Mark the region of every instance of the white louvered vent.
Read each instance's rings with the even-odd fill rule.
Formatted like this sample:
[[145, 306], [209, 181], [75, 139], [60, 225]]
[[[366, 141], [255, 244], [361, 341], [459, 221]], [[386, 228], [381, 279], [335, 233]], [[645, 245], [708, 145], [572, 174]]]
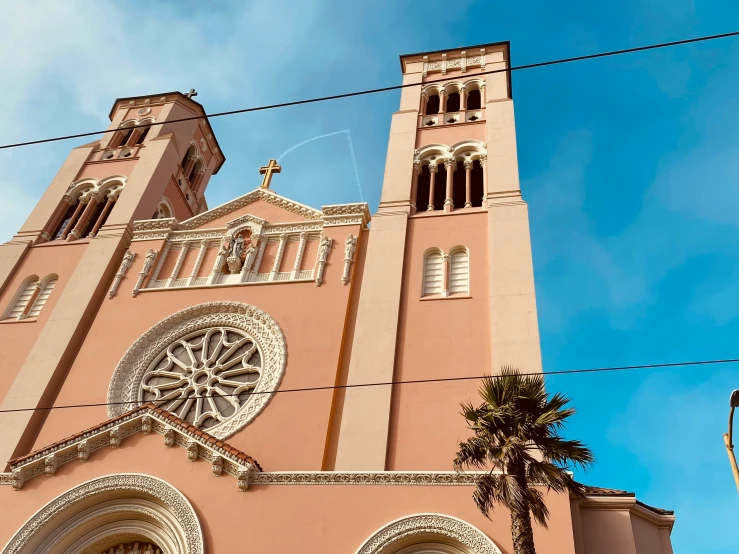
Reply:
[[423, 285], [423, 290], [422, 295], [425, 296], [435, 294], [439, 294], [442, 292], [443, 266], [442, 255], [438, 252], [433, 252], [426, 255], [424, 262]]
[[469, 293], [469, 257], [467, 251], [461, 250], [451, 253], [450, 266], [450, 294], [461, 293]]
[[27, 282], [20, 293], [11, 309], [6, 316], [7, 319], [17, 319], [18, 316], [22, 314], [28, 302], [34, 293], [38, 279], [34, 278]]
[[57, 281], [57, 277], [53, 277], [47, 281], [42, 289], [28, 315], [30, 317], [34, 317], [38, 316], [41, 310], [45, 304], [53, 289]]

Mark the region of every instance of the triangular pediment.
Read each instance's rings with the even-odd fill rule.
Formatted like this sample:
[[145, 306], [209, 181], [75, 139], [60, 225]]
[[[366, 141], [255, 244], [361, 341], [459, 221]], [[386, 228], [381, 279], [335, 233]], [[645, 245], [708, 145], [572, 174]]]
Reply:
[[[321, 211], [278, 195], [268, 190], [259, 188], [182, 222], [178, 226], [178, 230], [190, 230], [203, 227], [223, 227], [229, 222], [243, 215], [249, 214], [275, 223], [291, 221], [320, 220], [323, 216]], [[284, 216], [275, 215], [284, 211]]]
[[98, 450], [104, 448], [116, 448], [124, 446], [127, 438], [138, 433], [163, 435], [162, 447], [180, 446], [186, 449], [188, 455], [183, 457], [183, 462], [203, 459], [211, 463], [212, 473], [218, 475], [222, 473], [234, 476], [239, 480], [239, 488], [246, 489], [251, 475], [263, 471], [256, 460], [225, 442], [197, 428], [167, 411], [152, 404], [145, 404], [137, 408], [29, 454], [9, 461], [11, 473], [0, 474], [1, 484], [10, 484], [16, 489], [20, 489], [26, 481], [39, 475], [54, 476], [59, 466], [78, 460], [84, 462]]

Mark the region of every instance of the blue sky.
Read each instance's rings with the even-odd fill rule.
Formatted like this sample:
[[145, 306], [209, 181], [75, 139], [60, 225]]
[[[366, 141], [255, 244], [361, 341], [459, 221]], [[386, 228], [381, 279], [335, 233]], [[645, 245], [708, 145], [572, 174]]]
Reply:
[[[513, 84], [522, 190], [529, 204], [543, 356], [546, 370], [737, 357], [739, 329], [739, 158], [737, 92], [739, 88], [739, 38], [515, 73]], [[0, 113], [0, 143], [103, 128], [114, 97], [196, 88], [209, 112], [383, 86], [399, 82], [398, 54], [509, 40], [515, 65], [739, 29], [739, 5], [731, 1], [629, 0], [614, 3], [572, 2], [358, 2], [318, 1], [105, 3], [40, 1], [4, 4], [0, 21], [0, 51], [12, 54], [0, 58], [5, 110]], [[579, 411], [568, 432], [592, 446], [599, 460], [583, 481], [633, 491], [646, 503], [676, 510], [674, 552], [735, 553], [739, 534], [735, 521], [738, 502], [722, 442], [730, 390], [739, 387], [739, 377], [733, 365], [698, 368], [550, 377], [549, 387], [569, 393]], [[283, 173], [273, 181], [279, 193], [314, 206], [360, 200], [347, 137], [352, 136], [362, 196], [374, 210], [378, 202], [391, 113], [398, 107], [398, 94], [391, 93], [213, 120], [213, 125], [228, 161], [208, 187], [209, 204], [216, 205], [259, 185], [258, 167], [296, 144], [319, 135], [349, 130], [308, 144], [285, 156]], [[75, 141], [0, 152], [0, 238], [8, 238], [21, 224]]]

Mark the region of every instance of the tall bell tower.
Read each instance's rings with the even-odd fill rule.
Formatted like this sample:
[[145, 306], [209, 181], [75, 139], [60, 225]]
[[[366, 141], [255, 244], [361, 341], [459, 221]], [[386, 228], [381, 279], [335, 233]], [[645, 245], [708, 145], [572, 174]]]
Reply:
[[[511, 92], [509, 42], [400, 56], [403, 84], [399, 110], [392, 117], [382, 195], [378, 212], [373, 216], [346, 380], [349, 385], [478, 375], [497, 372], [503, 365], [514, 365], [525, 371], [542, 371], [527, 209], [519, 185], [513, 103]], [[459, 401], [469, 397], [465, 388], [456, 399], [452, 384], [423, 390], [423, 404], [410, 386], [381, 386], [349, 388], [344, 396], [336, 458], [336, 470], [448, 469], [459, 424]], [[443, 454], [436, 460], [426, 447], [437, 441]], [[423, 458], [410, 446], [419, 440], [427, 441]]]
[[[177, 92], [117, 99], [110, 113], [110, 130], [99, 140], [74, 148], [17, 234], [0, 248], [0, 340], [8, 349], [0, 379], [0, 410], [44, 407], [53, 402], [131, 240], [133, 221], [164, 217], [183, 220], [208, 209], [203, 195], [210, 176], [216, 173], [225, 161], [201, 105], [193, 100], [194, 90], [187, 95]], [[7, 460], [28, 450], [47, 414], [43, 410], [6, 413], [0, 420], [0, 459]]]

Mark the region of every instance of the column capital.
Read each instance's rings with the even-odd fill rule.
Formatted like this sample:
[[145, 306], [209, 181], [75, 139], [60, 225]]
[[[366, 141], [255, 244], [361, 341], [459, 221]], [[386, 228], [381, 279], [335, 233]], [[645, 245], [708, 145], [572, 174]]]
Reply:
[[487, 160], [487, 155], [485, 154], [481, 154], [479, 158], [479, 161], [481, 165], [485, 165], [485, 164]]
[[414, 160], [413, 165], [414, 169], [416, 170], [420, 170], [422, 165], [420, 160]]
[[456, 167], [456, 163], [457, 163], [456, 159], [448, 159], [444, 160], [444, 165], [447, 170], [452, 169], [453, 171]]
[[62, 201], [66, 203], [70, 206], [72, 206], [76, 201], [75, 197], [69, 193], [65, 193], [62, 198]]
[[463, 163], [465, 170], [471, 170], [473, 167], [474, 161], [469, 159], [463, 161]]
[[437, 173], [438, 171], [438, 165], [435, 163], [429, 163], [428, 165], [430, 173]]

